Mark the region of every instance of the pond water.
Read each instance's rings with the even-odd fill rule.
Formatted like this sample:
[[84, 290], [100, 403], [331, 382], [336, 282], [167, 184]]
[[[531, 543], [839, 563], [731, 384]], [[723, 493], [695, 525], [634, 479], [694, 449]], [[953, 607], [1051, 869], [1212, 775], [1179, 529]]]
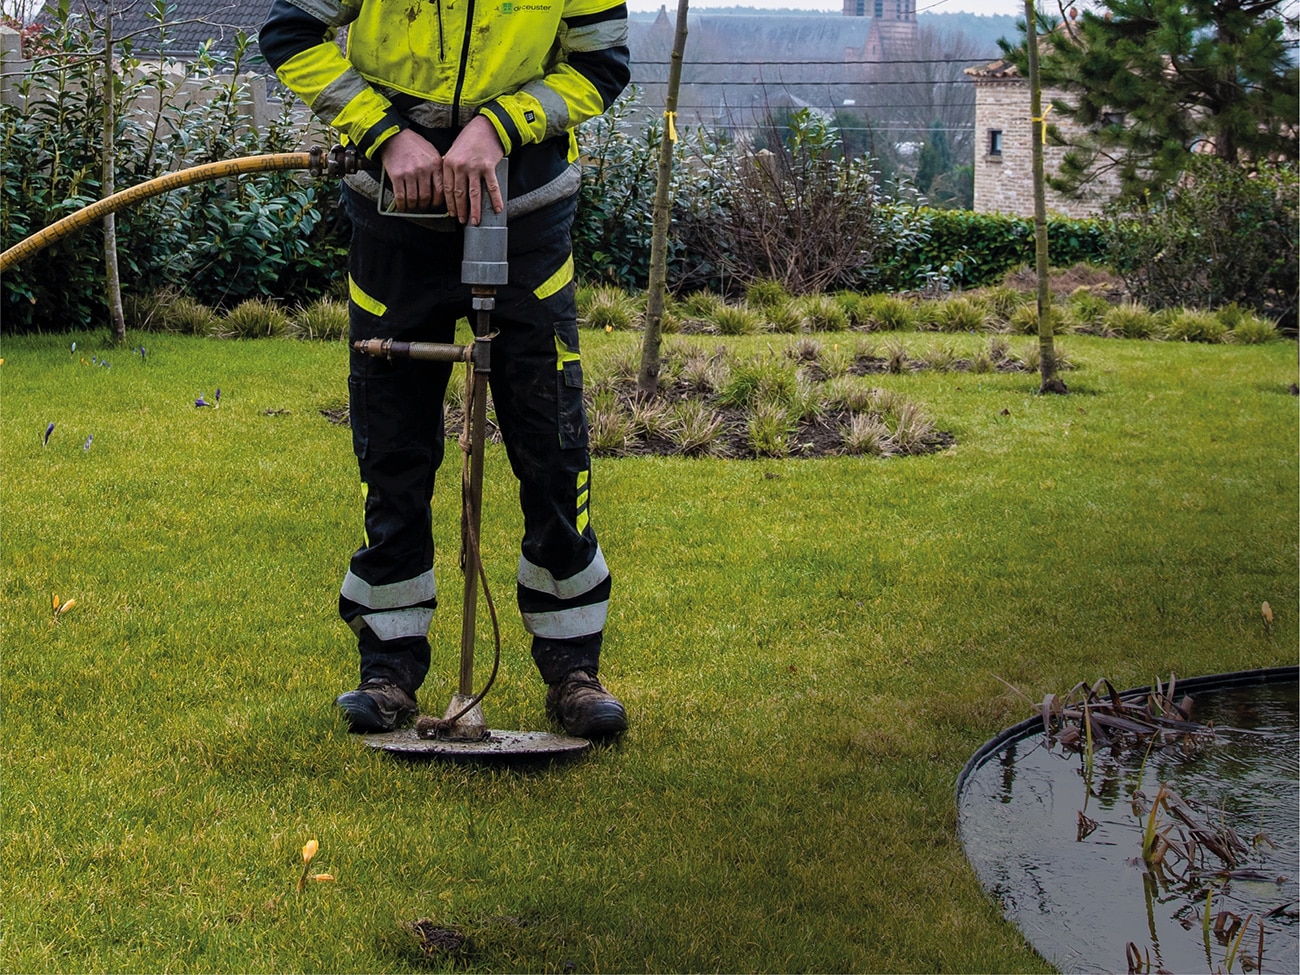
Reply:
[[[1300, 968], [1298, 908], [1300, 864], [1300, 688], [1291, 669], [1289, 680], [1195, 692], [1194, 722], [1213, 725], [1213, 739], [1189, 756], [1176, 746], [1145, 754], [1136, 748], [1118, 756], [1101, 749], [1094, 756], [1090, 780], [1082, 752], [1067, 753], [1038, 730], [1011, 739], [973, 760], [959, 787], [959, 830], [965, 850], [983, 885], [1041, 955], [1065, 972], [1274, 972], [1294, 975]], [[1141, 855], [1148, 816], [1133, 807], [1135, 790], [1145, 795], [1147, 809], [1164, 784], [1181, 798], [1197, 823], [1219, 832], [1230, 827], [1245, 845], [1232, 867], [1203, 847], [1190, 861], [1170, 853], [1161, 870], [1149, 870]], [[1155, 824], [1177, 842], [1191, 831], [1165, 807], [1159, 807]], [[1207, 893], [1210, 900], [1211, 929], [1204, 927]]]

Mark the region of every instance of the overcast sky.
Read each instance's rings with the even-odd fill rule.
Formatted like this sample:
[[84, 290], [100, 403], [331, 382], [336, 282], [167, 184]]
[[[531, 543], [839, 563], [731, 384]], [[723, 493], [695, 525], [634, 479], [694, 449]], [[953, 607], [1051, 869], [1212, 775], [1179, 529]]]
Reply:
[[[1023, 16], [1024, 0], [917, 0], [917, 13], [964, 12], [983, 14], [1002, 14], [1014, 16]], [[689, 9], [693, 11], [719, 7], [744, 6], [765, 9], [794, 9], [825, 12], [842, 12], [843, 0], [760, 0], [689, 0]], [[674, 15], [677, 7], [676, 0], [628, 0], [628, 8], [633, 11], [656, 11], [662, 6], [667, 6], [670, 15]]]

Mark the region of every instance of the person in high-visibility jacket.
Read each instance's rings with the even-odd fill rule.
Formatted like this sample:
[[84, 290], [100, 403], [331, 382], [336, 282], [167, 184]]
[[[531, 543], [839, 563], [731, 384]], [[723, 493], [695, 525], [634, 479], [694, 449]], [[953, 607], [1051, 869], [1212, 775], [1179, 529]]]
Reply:
[[[574, 127], [606, 110], [628, 83], [627, 12], [622, 0], [274, 0], [258, 43], [278, 78], [388, 177], [392, 194], [365, 169], [346, 179], [342, 197], [353, 226], [349, 257], [351, 339], [452, 342], [456, 321], [470, 314], [470, 290], [459, 280], [464, 223], [479, 222], [484, 207], [508, 208], [509, 283], [497, 291], [490, 384], [500, 430], [519, 487], [524, 526], [516, 594], [535, 662], [547, 686], [547, 712], [572, 735], [597, 739], [626, 730], [627, 711], [597, 678], [611, 577], [590, 520], [591, 467], [582, 386], [570, 233], [580, 178]], [[354, 732], [391, 731], [417, 714], [416, 693], [430, 668], [429, 628], [437, 602], [430, 510], [435, 474], [443, 456], [443, 403], [450, 364], [371, 358], [353, 351], [348, 378], [351, 425], [364, 493], [364, 542], [352, 555], [339, 598], [340, 614], [358, 636], [361, 684], [336, 698]], [[508, 153], [510, 162], [505, 198], [495, 176], [496, 163]], [[445, 208], [452, 220], [413, 220], [404, 215]], [[346, 47], [335, 36], [346, 26]]]

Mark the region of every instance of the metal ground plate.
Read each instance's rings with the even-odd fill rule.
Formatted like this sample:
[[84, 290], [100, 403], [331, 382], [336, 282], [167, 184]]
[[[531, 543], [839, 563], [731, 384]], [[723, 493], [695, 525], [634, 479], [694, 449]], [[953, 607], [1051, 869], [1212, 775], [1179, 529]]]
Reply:
[[470, 762], [502, 763], [540, 761], [574, 757], [588, 750], [591, 745], [590, 740], [541, 732], [520, 732], [489, 730], [489, 738], [475, 742], [453, 741], [419, 737], [414, 729], [402, 729], [394, 732], [367, 735], [364, 740], [367, 746], [397, 756], [413, 759], [439, 759]]

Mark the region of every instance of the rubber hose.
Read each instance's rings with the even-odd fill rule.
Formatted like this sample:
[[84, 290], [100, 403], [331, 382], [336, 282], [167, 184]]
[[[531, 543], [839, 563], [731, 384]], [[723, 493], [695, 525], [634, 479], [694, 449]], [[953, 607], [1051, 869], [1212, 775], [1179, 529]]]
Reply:
[[164, 175], [112, 195], [78, 210], [19, 242], [0, 254], [0, 274], [59, 240], [92, 224], [104, 216], [153, 196], [199, 182], [263, 172], [311, 168], [318, 163], [318, 156], [310, 152], [294, 152], [243, 157], [193, 167]]

